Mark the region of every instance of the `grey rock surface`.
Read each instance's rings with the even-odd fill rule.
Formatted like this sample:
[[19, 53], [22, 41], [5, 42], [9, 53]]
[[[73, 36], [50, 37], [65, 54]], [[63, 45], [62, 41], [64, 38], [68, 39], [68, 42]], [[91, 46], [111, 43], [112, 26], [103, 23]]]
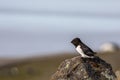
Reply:
[[51, 80], [116, 80], [116, 78], [115, 74], [112, 69], [111, 65], [107, 63], [103, 60], [98, 57], [93, 58], [89, 58], [85, 59], [86, 58], [80, 58], [82, 57], [78, 56], [70, 59], [68, 59], [62, 62], [58, 68], [58, 69], [55, 73], [54, 75], [53, 73]]

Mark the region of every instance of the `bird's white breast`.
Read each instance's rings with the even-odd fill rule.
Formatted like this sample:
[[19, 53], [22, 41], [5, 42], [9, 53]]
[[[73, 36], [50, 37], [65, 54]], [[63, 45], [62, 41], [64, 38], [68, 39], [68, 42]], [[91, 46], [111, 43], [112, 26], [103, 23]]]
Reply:
[[90, 57], [86, 55], [81, 48], [81, 46], [79, 44], [76, 48], [77, 52], [81, 54], [81, 57]]

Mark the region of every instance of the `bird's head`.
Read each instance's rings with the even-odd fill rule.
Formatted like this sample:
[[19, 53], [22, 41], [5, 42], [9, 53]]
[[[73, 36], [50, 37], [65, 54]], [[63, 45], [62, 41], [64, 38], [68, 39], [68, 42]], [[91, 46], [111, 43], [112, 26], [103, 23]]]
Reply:
[[78, 38], [74, 38], [71, 42], [76, 48], [81, 42], [82, 41]]

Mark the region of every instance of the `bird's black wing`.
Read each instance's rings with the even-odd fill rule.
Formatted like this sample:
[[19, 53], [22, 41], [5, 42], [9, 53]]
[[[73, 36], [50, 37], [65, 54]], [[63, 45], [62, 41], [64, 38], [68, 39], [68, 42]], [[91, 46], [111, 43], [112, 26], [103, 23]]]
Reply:
[[88, 46], [84, 45], [83, 47], [82, 45], [82, 48], [85, 54], [89, 56], [94, 56], [95, 52], [93, 50], [92, 52], [92, 48], [91, 50]]

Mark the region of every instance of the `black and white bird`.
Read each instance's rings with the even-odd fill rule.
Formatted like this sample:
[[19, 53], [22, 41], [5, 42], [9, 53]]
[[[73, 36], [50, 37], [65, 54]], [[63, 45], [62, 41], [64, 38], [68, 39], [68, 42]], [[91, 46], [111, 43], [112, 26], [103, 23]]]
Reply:
[[95, 53], [96, 54], [93, 50], [92, 52], [92, 49], [91, 49], [86, 45], [78, 38], [74, 38], [71, 42], [75, 47], [78, 53], [80, 53], [81, 57], [86, 58], [94, 58]]

